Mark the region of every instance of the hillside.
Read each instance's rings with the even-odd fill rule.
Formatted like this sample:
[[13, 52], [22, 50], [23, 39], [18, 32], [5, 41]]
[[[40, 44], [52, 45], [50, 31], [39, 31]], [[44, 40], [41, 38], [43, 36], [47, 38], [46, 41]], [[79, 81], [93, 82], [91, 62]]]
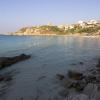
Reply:
[[67, 30], [66, 27], [61, 27], [61, 28], [57, 26], [51, 26], [47, 25], [39, 26], [29, 27], [25, 27], [16, 32], [10, 34], [13, 35], [100, 35], [100, 22], [99, 24], [85, 25], [87, 26], [83, 27], [78, 24], [74, 24], [73, 27], [67, 27]]

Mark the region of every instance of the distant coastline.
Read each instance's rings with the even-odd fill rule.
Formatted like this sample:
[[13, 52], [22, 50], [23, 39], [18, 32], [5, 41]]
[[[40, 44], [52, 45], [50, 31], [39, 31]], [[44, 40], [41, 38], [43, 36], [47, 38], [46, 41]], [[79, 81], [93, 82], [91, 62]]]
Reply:
[[25, 37], [30, 36], [49, 36], [47, 37], [51, 36], [49, 37], [53, 36], [57, 36], [68, 37], [86, 37], [89, 38], [87, 37], [96, 38], [100, 38], [100, 35], [79, 35], [75, 34], [65, 35], [67, 34], [63, 35], [51, 34], [39, 34], [27, 35], [17, 35], [5, 34], [7, 35], [3, 34], [0, 34], [0, 36], [19, 36], [20, 37], [27, 36]]
[[45, 36], [49, 37], [53, 36], [66, 37], [79, 37], [92, 38], [100, 38], [100, 35], [93, 35], [95, 36], [91, 35], [87, 36], [88, 35], [74, 35], [76, 34], [72, 35], [61, 35], [49, 34], [36, 34], [32, 35], [5, 35], [8, 36], [19, 36], [20, 37], [27, 36], [25, 37], [30, 36]]
[[45, 36], [58, 36], [56, 35], [61, 36], [70, 36], [68, 35], [75, 36], [100, 36], [100, 23], [99, 21], [91, 20], [89, 22], [79, 21], [78, 23], [70, 25], [50, 25], [52, 24], [46, 25], [36, 26], [28, 27], [24, 27], [19, 30], [16, 32], [10, 33], [10, 35], [14, 35], [23, 36], [27, 35], [28, 36], [42, 36], [40, 35]]

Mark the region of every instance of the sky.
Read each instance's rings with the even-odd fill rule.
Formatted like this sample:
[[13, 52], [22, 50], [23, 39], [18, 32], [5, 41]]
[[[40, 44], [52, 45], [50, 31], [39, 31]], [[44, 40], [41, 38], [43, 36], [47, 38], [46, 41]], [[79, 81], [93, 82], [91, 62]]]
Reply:
[[38, 25], [42, 25], [46, 24], [50, 22], [54, 24], [55, 25], [62, 24], [66, 24], [77, 23], [77, 21], [82, 20], [86, 21], [89, 20], [93, 19], [100, 20], [100, 0], [0, 0], [0, 34], [7, 34], [9, 32], [13, 32], [18, 30], [23, 27]]

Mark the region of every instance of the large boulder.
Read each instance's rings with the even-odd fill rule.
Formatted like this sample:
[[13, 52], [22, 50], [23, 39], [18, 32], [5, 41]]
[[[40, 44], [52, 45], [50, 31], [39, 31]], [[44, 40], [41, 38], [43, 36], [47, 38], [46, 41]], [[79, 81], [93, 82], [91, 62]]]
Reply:
[[13, 57], [0, 57], [0, 69], [4, 68], [8, 66], [12, 66], [11, 65], [16, 63], [30, 58], [32, 56], [28, 55], [22, 54], [21, 55]]
[[95, 66], [100, 68], [100, 59], [99, 59], [97, 65]]
[[59, 80], [62, 80], [66, 77], [64, 75], [60, 74], [56, 74], [56, 75]]
[[83, 74], [79, 72], [70, 70], [68, 72], [68, 77], [75, 80], [81, 80], [83, 78]]

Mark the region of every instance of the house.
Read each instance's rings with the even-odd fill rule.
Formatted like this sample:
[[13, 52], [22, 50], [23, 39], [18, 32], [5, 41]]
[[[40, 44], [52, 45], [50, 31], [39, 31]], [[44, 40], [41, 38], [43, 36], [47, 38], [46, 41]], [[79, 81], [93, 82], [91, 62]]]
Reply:
[[63, 29], [65, 28], [65, 25], [61, 25], [57, 26], [58, 28]]
[[83, 21], [78, 21], [79, 26], [81, 26], [83, 28], [87, 27], [87, 23]]
[[86, 23], [90, 24], [95, 24], [99, 23], [95, 20], [91, 20]]

